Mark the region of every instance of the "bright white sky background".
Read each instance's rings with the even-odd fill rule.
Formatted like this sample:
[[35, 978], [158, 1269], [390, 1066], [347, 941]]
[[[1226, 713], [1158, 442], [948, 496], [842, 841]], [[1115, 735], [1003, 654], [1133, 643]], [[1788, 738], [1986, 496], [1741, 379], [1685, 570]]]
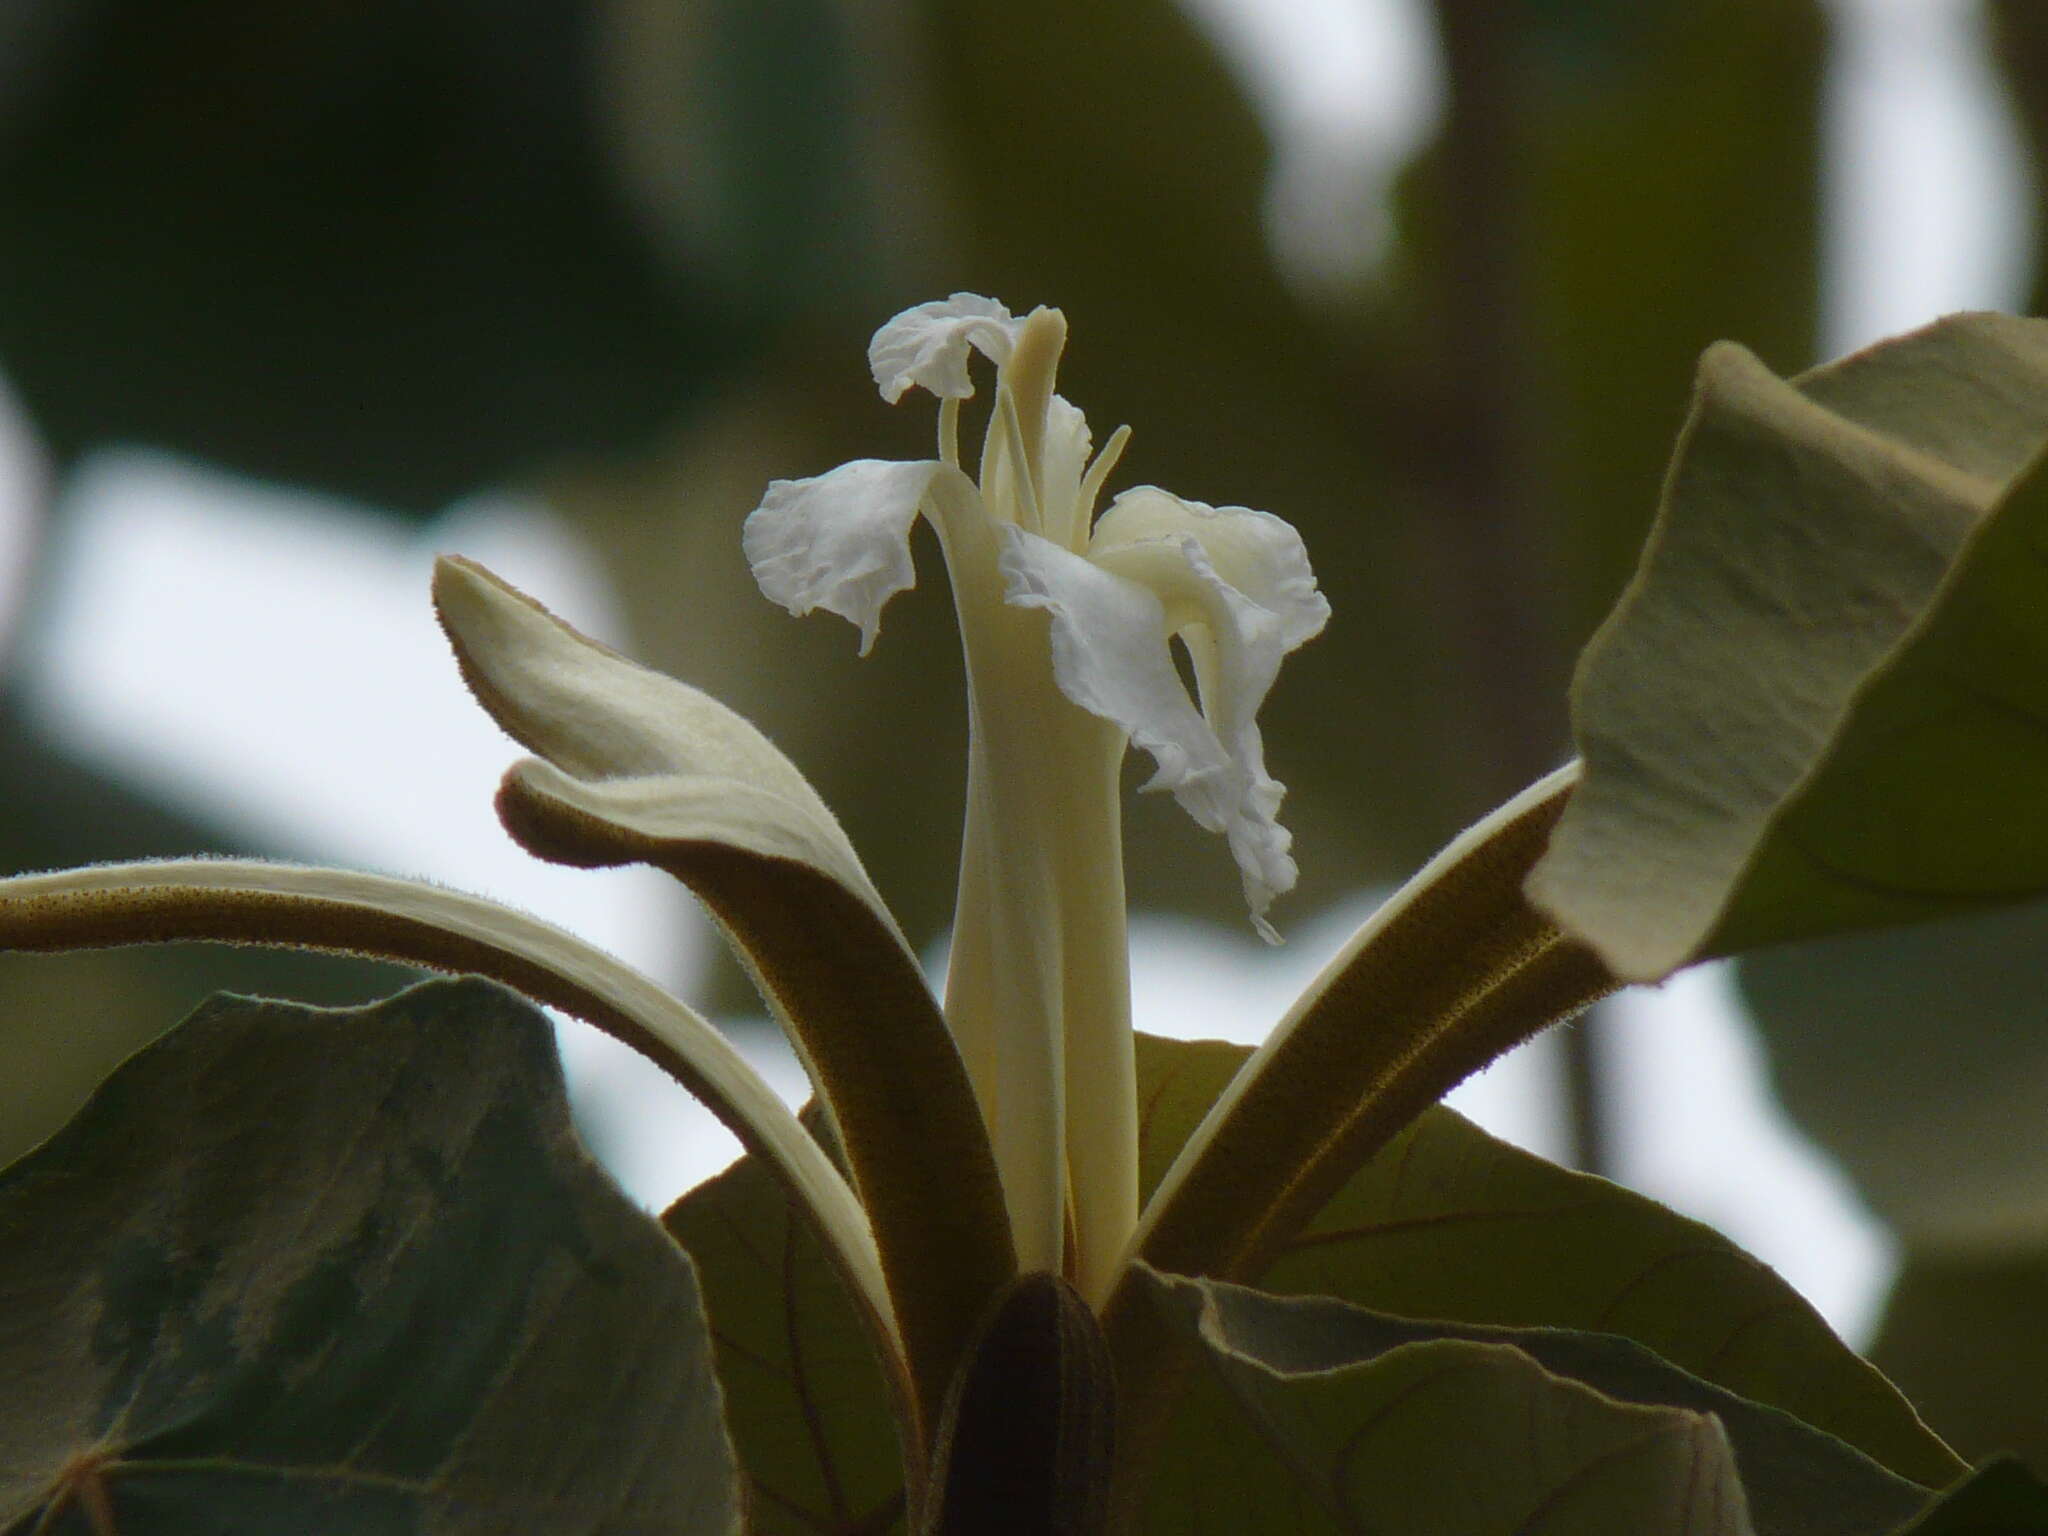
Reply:
[[[489, 500], [457, 508], [420, 541], [383, 519], [150, 455], [107, 454], [73, 487], [73, 539], [33, 673], [35, 707], [83, 753], [148, 776], [162, 794], [201, 809], [228, 806], [258, 832], [310, 857], [432, 877], [532, 909], [689, 992], [688, 901], [664, 875], [557, 870], [524, 857], [494, 824], [490, 792], [515, 751], [463, 694], [424, 600], [431, 554], [453, 548], [479, 558], [596, 635], [622, 638], [589, 559], [538, 508]], [[1976, 0], [1835, 0], [1841, 45], [1830, 94], [1828, 351], [1834, 352], [1960, 307], [2014, 308], [2023, 289], [2021, 225], [2033, 203], [2013, 127], [1988, 83]], [[1888, 1246], [1835, 1174], [1796, 1138], [1763, 1096], [1756, 1054], [1712, 968], [1622, 1000], [1615, 1050], [1619, 1166], [1624, 1179], [1720, 1227], [1780, 1268], [1854, 1341], [1868, 1328], [1890, 1261]], [[1305, 281], [1372, 256], [1377, 185], [1428, 132], [1439, 102], [1434, 46], [1418, 0], [1185, 0], [1234, 50], [1285, 149], [1274, 187], [1274, 240]], [[1207, 1035], [1275, 1016], [1363, 915], [1364, 904], [1343, 913], [1294, 915], [1283, 951], [1156, 919], [1137, 926], [1139, 1027]], [[578, 1102], [642, 1133], [604, 1148], [635, 1196], [657, 1206], [733, 1153], [722, 1130], [626, 1048], [571, 1024], [563, 1041]], [[1556, 1148], [1555, 1075], [1542, 1041], [1459, 1091], [1452, 1101], [1500, 1133], [1542, 1151]], [[17, 424], [0, 417], [0, 621], [18, 584], [20, 535], [38, 492], [37, 471]], [[786, 1059], [770, 1066], [792, 1098], [801, 1081]], [[1234, 879], [1219, 845], [1217, 879]]]

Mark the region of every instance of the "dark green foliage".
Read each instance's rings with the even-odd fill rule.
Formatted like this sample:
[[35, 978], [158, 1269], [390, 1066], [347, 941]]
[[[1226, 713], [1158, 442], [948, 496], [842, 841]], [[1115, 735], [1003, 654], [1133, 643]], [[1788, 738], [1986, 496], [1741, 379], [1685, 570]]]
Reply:
[[122, 1067], [60, 1135], [0, 1176], [0, 1482], [0, 1529], [85, 1534], [106, 1514], [118, 1531], [238, 1533], [583, 1532], [714, 1532], [735, 1529], [735, 1489], [690, 1265], [588, 1159], [570, 1131], [548, 1025], [532, 1007], [483, 982], [430, 982], [372, 1008], [340, 1012], [222, 997]]

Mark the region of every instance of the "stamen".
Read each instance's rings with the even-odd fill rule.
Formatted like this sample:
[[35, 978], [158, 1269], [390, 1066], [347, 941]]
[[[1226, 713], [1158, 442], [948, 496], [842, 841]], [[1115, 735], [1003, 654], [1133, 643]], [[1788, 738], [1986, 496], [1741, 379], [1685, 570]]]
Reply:
[[1095, 508], [1105, 482], [1119, 460], [1132, 435], [1128, 425], [1119, 425], [1084, 473], [1077, 498], [1075, 540], [1084, 548], [1093, 522]]
[[993, 516], [1002, 518], [1005, 485], [1001, 478], [1006, 472], [1017, 484], [1012, 498], [1018, 504], [1016, 522], [1029, 531], [1042, 533], [1044, 519], [1038, 491], [1025, 457], [1023, 427], [1016, 399], [1007, 385], [1000, 385], [984, 439], [979, 480], [985, 504]]

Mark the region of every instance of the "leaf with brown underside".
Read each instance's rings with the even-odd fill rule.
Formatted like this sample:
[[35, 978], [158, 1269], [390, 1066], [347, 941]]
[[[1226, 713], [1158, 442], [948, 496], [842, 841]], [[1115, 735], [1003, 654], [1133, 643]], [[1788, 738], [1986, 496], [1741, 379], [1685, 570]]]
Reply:
[[[1296, 1002], [1190, 1135], [1143, 1209], [1131, 1250], [1161, 1270], [1251, 1281], [1277, 1248], [1416, 1115], [1489, 1061], [1612, 989], [1615, 980], [1592, 954], [1531, 905], [1522, 888], [1577, 780], [1569, 766], [1540, 780], [1455, 839], [1374, 913]], [[1113, 1337], [1129, 1304], [1113, 1298], [1107, 1311]]]
[[670, 871], [703, 900], [747, 963], [818, 1087], [875, 1234], [912, 1377], [915, 1442], [928, 1436], [955, 1366], [989, 1302], [1016, 1269], [1008, 1220], [989, 1142], [964, 1067], [918, 963], [880, 901], [843, 833], [794, 765], [748, 723], [701, 692], [641, 667], [581, 635], [477, 565], [444, 558], [436, 567], [435, 604], [471, 689], [504, 729], [541, 757], [514, 765], [500, 789], [499, 808], [508, 830], [535, 855], [580, 867], [645, 862]]

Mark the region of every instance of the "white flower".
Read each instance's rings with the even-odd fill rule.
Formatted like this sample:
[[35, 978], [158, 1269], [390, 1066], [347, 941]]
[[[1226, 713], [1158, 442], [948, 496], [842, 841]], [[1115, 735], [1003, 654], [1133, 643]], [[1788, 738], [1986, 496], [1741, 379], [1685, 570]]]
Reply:
[[[978, 489], [961, 470], [950, 443], [930, 462], [853, 461], [816, 478], [774, 482], [745, 527], [745, 552], [765, 594], [798, 615], [824, 607], [859, 627], [863, 655], [872, 647], [886, 600], [915, 583], [908, 538], [921, 511], [947, 536], [949, 520], [973, 516], [1000, 530], [998, 556], [1004, 601], [1051, 614], [1051, 661], [1059, 688], [1076, 705], [1115, 724], [1156, 760], [1157, 772], [1146, 788], [1170, 790], [1199, 825], [1227, 836], [1254, 919], [1270, 939], [1265, 910], [1295, 879], [1289, 836], [1276, 819], [1284, 788], [1265, 772], [1256, 715], [1286, 654], [1320, 631], [1329, 614], [1296, 531], [1277, 516], [1240, 507], [1215, 508], [1148, 486], [1124, 492], [1091, 529], [1093, 505], [1127, 435], [1120, 433], [1089, 468], [1090, 435], [1082, 412], [1047, 389], [1041, 422], [1013, 421], [1002, 384], [1020, 334], [1049, 310], [1016, 321], [994, 300], [960, 294], [902, 312], [876, 332], [869, 358], [883, 397], [893, 402], [915, 384], [951, 403], [972, 395], [968, 354], [977, 349], [998, 364], [998, 401]], [[1176, 637], [1188, 648], [1200, 698], [1190, 699], [1169, 650]]]
[[[1150, 486], [1122, 493], [1098, 522], [1094, 509], [1130, 433], [1120, 428], [1097, 454], [1084, 415], [1053, 391], [1067, 326], [1059, 310], [1040, 308], [1019, 319], [992, 299], [961, 293], [899, 313], [874, 335], [869, 364], [885, 400], [922, 386], [940, 399], [937, 458], [915, 462], [854, 461], [813, 479], [774, 482], [745, 525], [745, 550], [762, 591], [797, 615], [822, 607], [856, 624], [867, 652], [888, 599], [914, 582], [908, 539], [920, 514], [932, 520], [946, 556], [966, 652], [970, 694], [968, 813], [945, 1010], [990, 1129], [1022, 1264], [1057, 1270], [1072, 1255], [1084, 1294], [1106, 1294], [1136, 1219], [1136, 1127], [1118, 799], [1119, 760], [1133, 741], [1155, 759], [1151, 789], [1168, 790], [1200, 825], [1227, 837], [1258, 932], [1276, 940], [1264, 913], [1297, 875], [1277, 813], [1285, 791], [1265, 770], [1256, 716], [1286, 654], [1319, 631], [1329, 615], [1295, 530], [1269, 513], [1186, 501]], [[972, 397], [971, 355], [978, 351], [996, 365], [996, 385], [978, 463], [970, 475], [958, 452], [962, 401]], [[1184, 645], [1197, 685], [1191, 697], [1171, 649]]]

